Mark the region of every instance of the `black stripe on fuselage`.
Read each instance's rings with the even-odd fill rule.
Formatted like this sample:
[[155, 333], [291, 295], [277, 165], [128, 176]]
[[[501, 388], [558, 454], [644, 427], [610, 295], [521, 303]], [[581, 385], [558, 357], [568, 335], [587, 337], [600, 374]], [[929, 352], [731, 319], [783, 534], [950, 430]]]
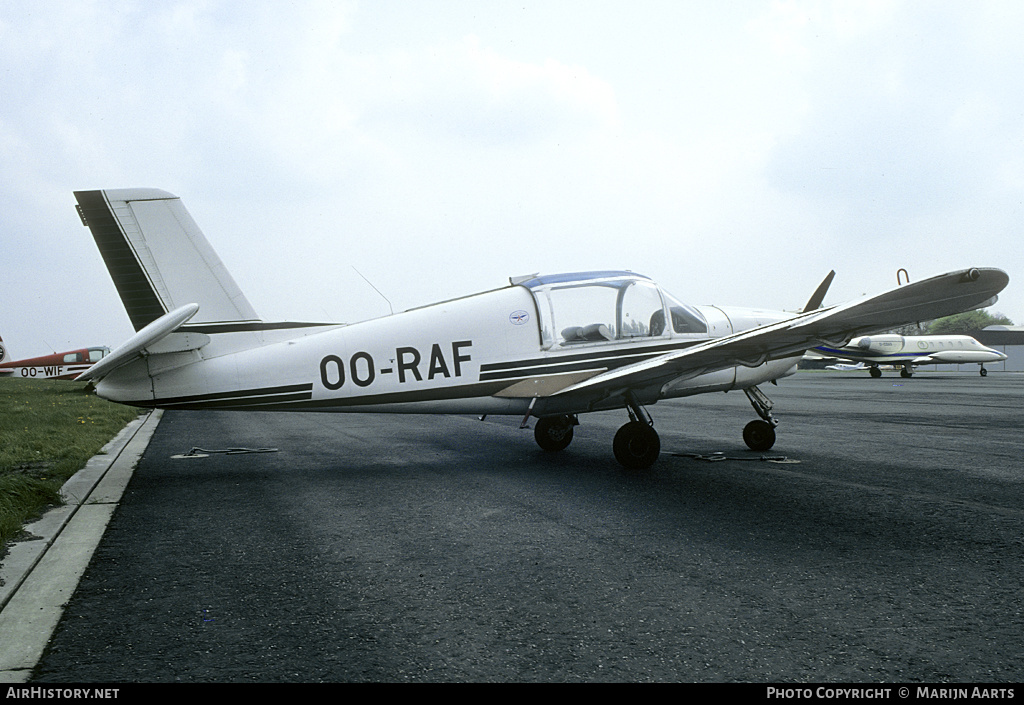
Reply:
[[183, 332], [195, 332], [207, 334], [246, 332], [254, 332], [308, 328], [339, 326], [344, 324], [335, 323], [311, 322], [279, 322], [246, 321], [242, 322], [233, 322], [190, 324], [183, 325], [179, 330]]
[[706, 342], [706, 339], [684, 341], [670, 344], [656, 345], [641, 348], [637, 347], [599, 350], [576, 354], [554, 355], [548, 357], [497, 363], [486, 363], [481, 365], [480, 380], [512, 380], [541, 375], [545, 375], [602, 369], [613, 369]]
[[138, 406], [171, 409], [255, 408], [289, 402], [311, 400], [313, 383], [301, 384], [204, 394], [161, 398], [131, 402], [125, 402]]
[[312, 384], [293, 385], [281, 387], [135, 401], [127, 403], [137, 406], [181, 410], [198, 410], [203, 409], [280, 411], [327, 410], [335, 408], [450, 400], [490, 396], [508, 386], [504, 382], [485, 384], [474, 384], [401, 392], [312, 400]]
[[300, 411], [305, 410], [310, 411], [340, 409], [348, 407], [361, 407], [379, 405], [410, 404], [421, 402], [448, 401], [492, 396], [508, 386], [506, 382], [477, 383], [438, 388], [364, 395], [353, 397], [341, 397], [304, 401], [289, 404], [279, 408]]
[[266, 411], [313, 411], [377, 405], [452, 400], [491, 396], [508, 385], [504, 382], [461, 385], [450, 387], [420, 390], [312, 400], [312, 384], [293, 385], [271, 388], [124, 402], [131, 405], [152, 408], [192, 410], [207, 409]]
[[167, 312], [140, 264], [133, 249], [112, 211], [102, 191], [74, 191], [79, 207], [79, 213], [91, 232], [133, 326], [138, 331]]
[[305, 384], [125, 402], [137, 406], [171, 409], [213, 409], [287, 411], [322, 411], [355, 407], [453, 400], [492, 396], [508, 387], [510, 381], [527, 377], [549, 375], [582, 370], [613, 369], [707, 341], [695, 340], [647, 347], [639, 351], [635, 349], [605, 350], [546, 358], [486, 364], [481, 366], [480, 382], [456, 386], [355, 396], [312, 399], [313, 383]]

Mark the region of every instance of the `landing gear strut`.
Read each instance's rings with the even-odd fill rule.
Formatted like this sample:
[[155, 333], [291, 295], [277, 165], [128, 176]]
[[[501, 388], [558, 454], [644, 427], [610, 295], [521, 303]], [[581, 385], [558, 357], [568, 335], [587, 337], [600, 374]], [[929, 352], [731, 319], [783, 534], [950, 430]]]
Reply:
[[743, 432], [743, 440], [752, 451], [765, 451], [773, 447], [776, 439], [775, 428], [778, 422], [771, 413], [773, 403], [756, 385], [743, 390], [751, 404], [761, 419], [752, 421], [745, 426]]
[[627, 408], [631, 420], [619, 429], [613, 440], [613, 452], [619, 463], [629, 470], [640, 470], [648, 468], [656, 461], [660, 453], [660, 439], [653, 427], [651, 418], [636, 400], [631, 392], [626, 397]]

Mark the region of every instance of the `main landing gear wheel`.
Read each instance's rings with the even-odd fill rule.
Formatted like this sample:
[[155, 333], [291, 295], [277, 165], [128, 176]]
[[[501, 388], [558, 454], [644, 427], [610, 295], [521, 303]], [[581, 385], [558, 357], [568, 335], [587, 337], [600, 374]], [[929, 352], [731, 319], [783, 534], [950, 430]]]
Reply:
[[629, 470], [640, 470], [650, 468], [657, 459], [660, 453], [660, 439], [653, 427], [641, 421], [630, 421], [619, 429], [613, 440], [613, 452], [619, 463]]
[[535, 440], [543, 450], [551, 452], [561, 451], [570, 445], [574, 435], [575, 419], [570, 416], [558, 416], [554, 417], [543, 417], [538, 419], [534, 429]]
[[743, 430], [743, 440], [750, 449], [756, 451], [766, 451], [773, 447], [776, 439], [776, 435], [775, 430], [770, 423], [762, 420], [755, 420], [748, 423]]
[[878, 378], [882, 376], [881, 370], [877, 367], [871, 367], [869, 373], [872, 378]]
[[912, 377], [912, 372], [909, 368], [905, 368], [901, 370], [901, 377], [905, 378], [909, 378]]

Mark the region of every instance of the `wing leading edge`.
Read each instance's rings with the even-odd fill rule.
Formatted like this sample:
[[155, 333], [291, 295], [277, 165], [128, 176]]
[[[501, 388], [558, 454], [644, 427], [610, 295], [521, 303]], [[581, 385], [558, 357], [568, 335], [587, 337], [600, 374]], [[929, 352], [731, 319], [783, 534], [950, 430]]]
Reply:
[[940, 275], [841, 305], [810, 311], [779, 322], [751, 329], [600, 374], [555, 392], [552, 397], [576, 396], [596, 400], [622, 394], [629, 390], [653, 388], [677, 380], [736, 366], [757, 367], [765, 362], [800, 355], [806, 350], [822, 344], [839, 347], [854, 337], [876, 331], [971, 310], [988, 304], [1009, 282], [1009, 276], [1001, 270], [992, 268], [973, 268]]

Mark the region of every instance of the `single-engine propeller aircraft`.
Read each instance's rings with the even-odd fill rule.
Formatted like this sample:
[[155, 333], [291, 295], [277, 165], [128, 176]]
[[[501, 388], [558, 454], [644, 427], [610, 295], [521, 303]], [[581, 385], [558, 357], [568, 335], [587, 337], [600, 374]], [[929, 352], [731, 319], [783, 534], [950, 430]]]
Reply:
[[1009, 280], [1002, 270], [973, 268], [948, 273], [846, 304], [819, 308], [833, 274], [829, 275], [800, 313], [687, 305], [668, 294], [647, 277], [624, 270], [517, 277], [501, 288], [350, 325], [261, 321], [177, 196], [155, 189], [76, 191], [79, 215], [91, 231], [137, 333], [81, 376], [94, 381], [98, 395], [123, 404], [166, 409], [503, 414], [537, 418], [533, 435], [542, 449], [556, 451], [569, 446], [580, 413], [625, 408], [630, 420], [614, 435], [613, 454], [625, 468], [649, 468], [660, 454], [660, 439], [644, 406], [663, 399], [716, 391], [743, 390], [760, 418], [747, 425], [742, 437], [753, 450], [768, 450], [776, 439], [772, 404], [757, 386], [793, 373], [804, 351], [822, 344], [840, 347], [856, 336], [988, 305]]
[[882, 377], [881, 365], [890, 365], [901, 368], [901, 376], [907, 378], [912, 376], [914, 367], [926, 364], [944, 364], [948, 363], [963, 364], [979, 364], [981, 377], [988, 376], [984, 364], [1006, 360], [1008, 355], [983, 345], [970, 336], [959, 335], [906, 336], [895, 334], [883, 334], [854, 338], [848, 345], [836, 348], [823, 345], [815, 347], [810, 353], [822, 358], [847, 360], [867, 365], [872, 377]]
[[6, 348], [0, 338], [0, 377], [13, 377], [35, 379], [49, 379], [72, 380], [76, 378], [93, 364], [103, 358], [110, 350], [105, 347], [94, 347], [54, 353], [48, 355], [22, 360], [9, 360]]

